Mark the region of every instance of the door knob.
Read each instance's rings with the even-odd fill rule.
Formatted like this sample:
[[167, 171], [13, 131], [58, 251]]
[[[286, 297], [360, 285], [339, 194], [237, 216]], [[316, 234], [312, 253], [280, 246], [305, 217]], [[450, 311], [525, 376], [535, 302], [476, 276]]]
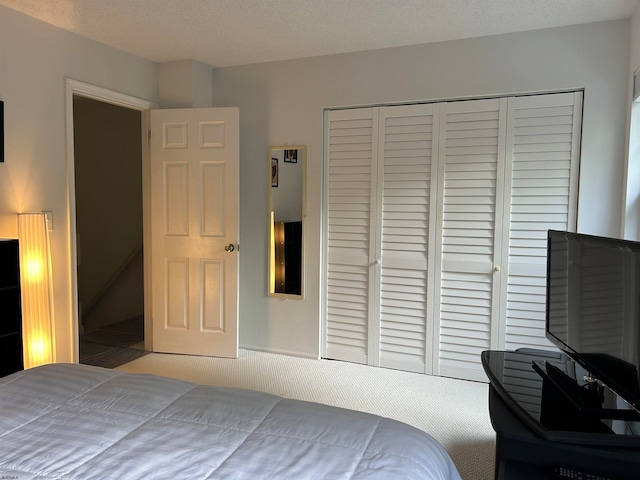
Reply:
[[234, 244], [230, 243], [224, 247], [225, 251], [229, 252], [233, 252], [235, 249], [235, 248]]

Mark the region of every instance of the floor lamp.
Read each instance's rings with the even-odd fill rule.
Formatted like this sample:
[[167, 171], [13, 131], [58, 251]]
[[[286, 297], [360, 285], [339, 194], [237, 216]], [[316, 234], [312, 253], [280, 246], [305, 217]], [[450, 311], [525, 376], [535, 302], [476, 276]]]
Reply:
[[26, 213], [18, 215], [18, 228], [20, 259], [23, 335], [23, 346], [24, 368], [27, 369], [54, 361], [53, 348], [54, 335], [53, 330], [53, 301], [51, 275], [51, 267], [49, 235], [45, 213]]

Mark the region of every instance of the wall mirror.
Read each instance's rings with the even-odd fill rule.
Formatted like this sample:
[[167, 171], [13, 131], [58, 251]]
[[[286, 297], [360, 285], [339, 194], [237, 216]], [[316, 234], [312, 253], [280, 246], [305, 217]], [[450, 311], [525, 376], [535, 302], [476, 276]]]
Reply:
[[282, 146], [270, 147], [268, 158], [270, 186], [269, 191], [269, 295], [297, 298], [302, 299], [304, 288], [304, 223], [306, 208], [305, 190], [306, 160], [306, 146]]

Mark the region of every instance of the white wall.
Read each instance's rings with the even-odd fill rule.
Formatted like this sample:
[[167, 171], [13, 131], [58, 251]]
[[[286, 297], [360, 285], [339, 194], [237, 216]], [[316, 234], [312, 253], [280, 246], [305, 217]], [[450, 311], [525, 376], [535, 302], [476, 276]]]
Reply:
[[[314, 356], [319, 354], [320, 320], [322, 188], [323, 110], [328, 107], [435, 100], [585, 88], [578, 227], [581, 232], [616, 236], [621, 228], [621, 190], [624, 175], [629, 59], [629, 21], [614, 21], [577, 26], [415, 46], [220, 69], [214, 70], [213, 106], [238, 106], [240, 110], [241, 179], [240, 268], [240, 344], [249, 347]], [[307, 208], [305, 298], [301, 302], [267, 297], [267, 190], [269, 183], [265, 173], [269, 145], [307, 144]]]
[[73, 340], [69, 321], [72, 311], [72, 294], [70, 289], [69, 222], [67, 215], [67, 192], [65, 112], [65, 76], [74, 79], [151, 101], [157, 102], [156, 64], [82, 38], [0, 6], [0, 100], [5, 101], [5, 163], [0, 165], [0, 237], [17, 237], [17, 213], [46, 210], [53, 211], [54, 229], [51, 233], [54, 292], [56, 351], [58, 361], [71, 361]]
[[626, 189], [624, 201], [625, 219], [623, 227], [623, 234], [625, 238], [638, 241], [640, 237], [640, 99], [633, 104], [633, 77], [635, 72], [640, 69], [640, 7], [631, 19], [630, 48], [630, 62], [628, 96], [629, 118], [629, 139], [628, 162], [626, 176]]
[[193, 60], [178, 60], [173, 62], [159, 63], [158, 68], [158, 92], [161, 108], [204, 108], [212, 106], [212, 92], [211, 88], [212, 74], [212, 66]]

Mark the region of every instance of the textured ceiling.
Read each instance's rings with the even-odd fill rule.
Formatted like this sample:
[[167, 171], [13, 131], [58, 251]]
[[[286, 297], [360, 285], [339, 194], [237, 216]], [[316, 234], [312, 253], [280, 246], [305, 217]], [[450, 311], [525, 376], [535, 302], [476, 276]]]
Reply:
[[192, 59], [220, 67], [433, 42], [625, 18], [633, 14], [640, 0], [0, 0], [0, 4], [82, 36], [157, 62]]

